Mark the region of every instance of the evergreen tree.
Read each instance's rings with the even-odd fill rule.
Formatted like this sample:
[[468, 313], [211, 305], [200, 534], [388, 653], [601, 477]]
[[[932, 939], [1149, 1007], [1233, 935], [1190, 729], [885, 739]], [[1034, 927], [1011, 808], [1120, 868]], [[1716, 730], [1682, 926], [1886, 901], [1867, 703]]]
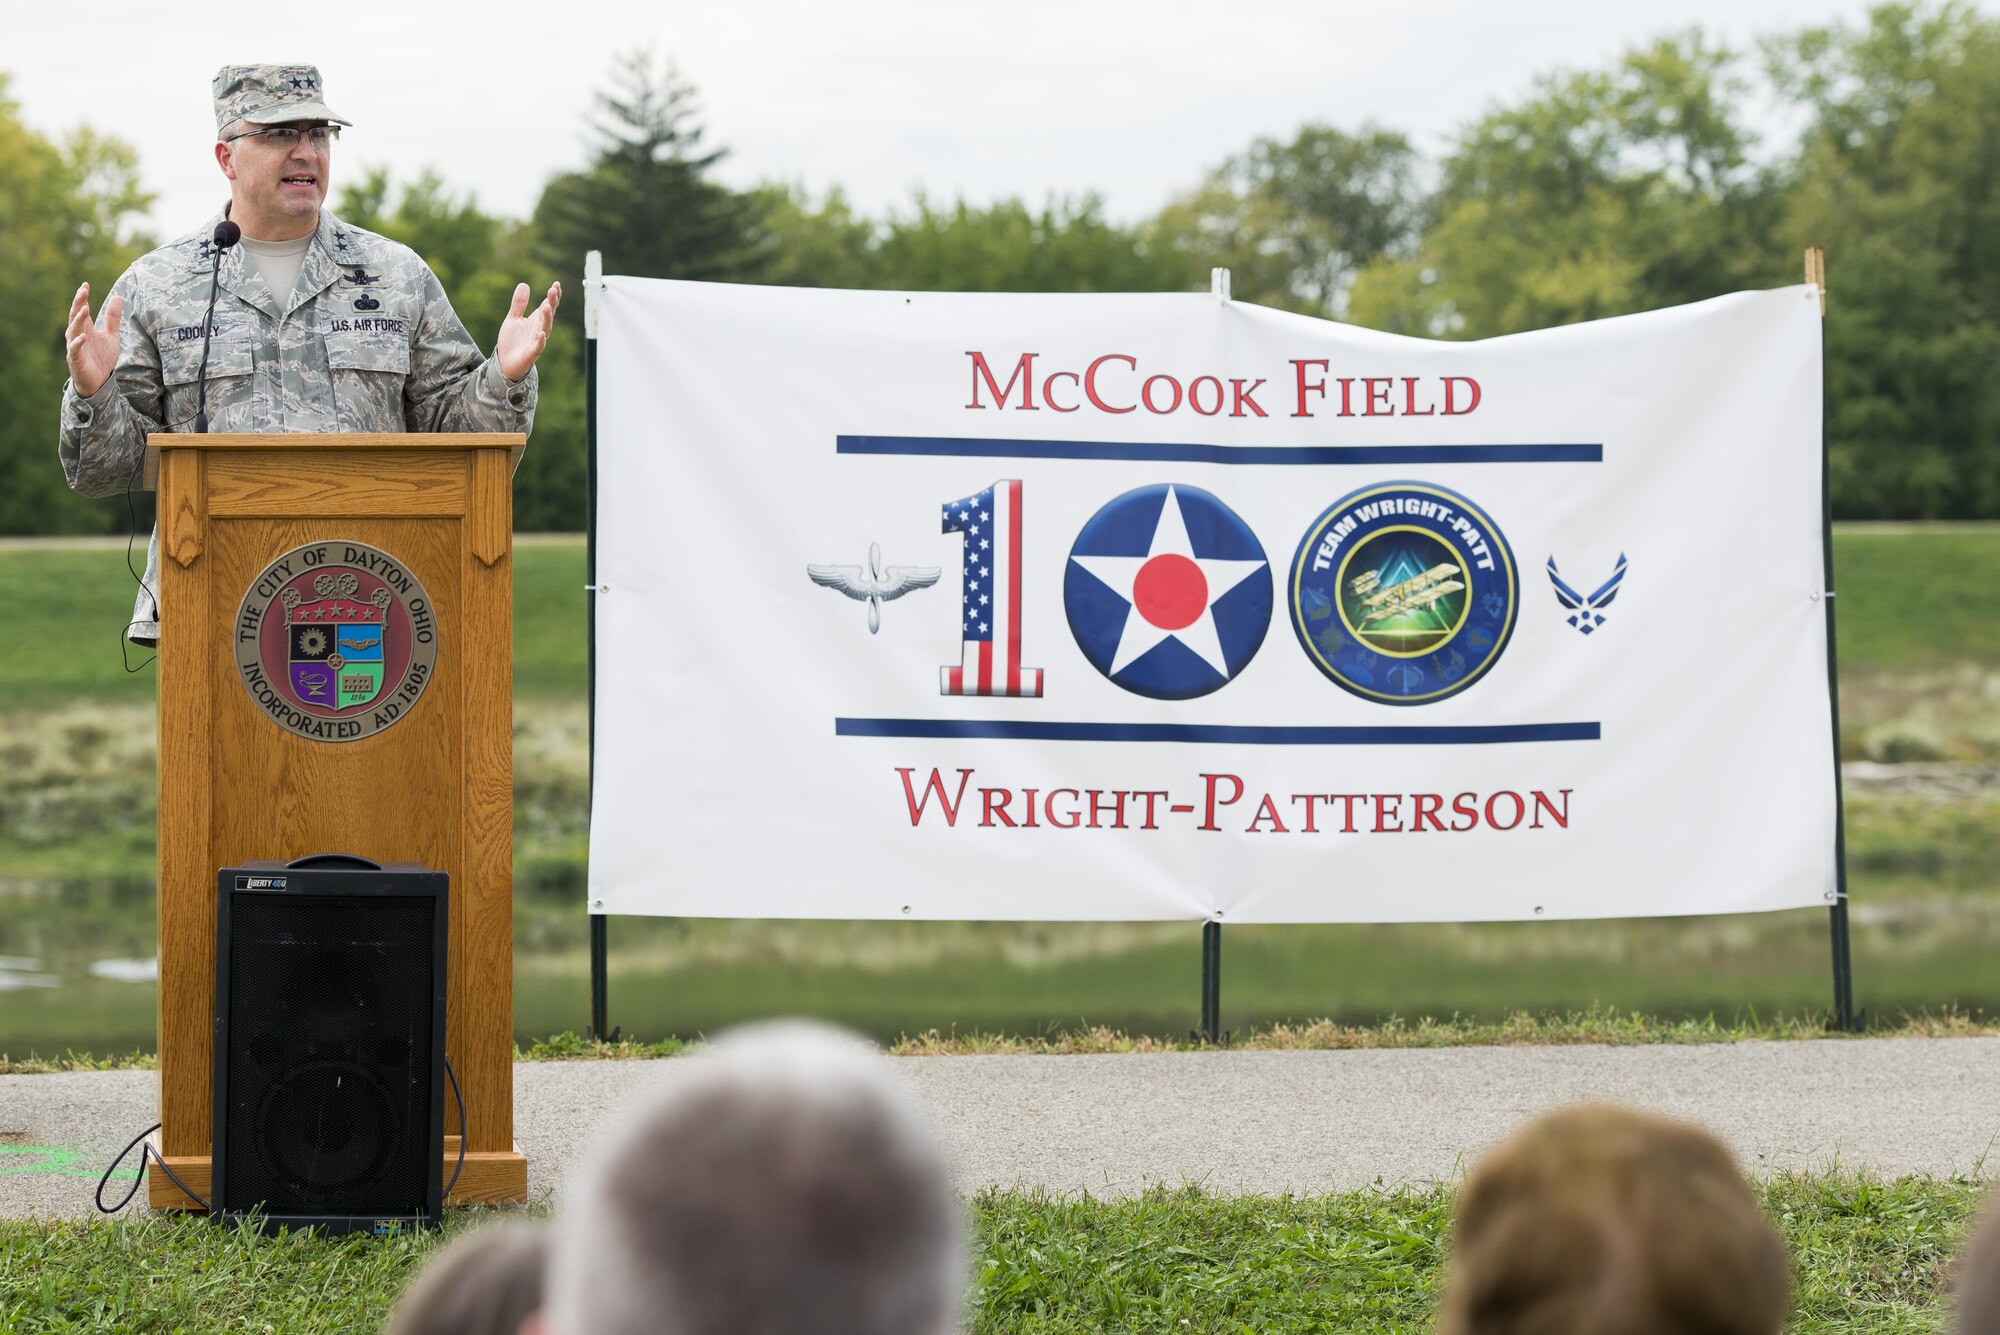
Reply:
[[634, 51], [619, 58], [613, 65], [610, 90], [597, 94], [591, 162], [584, 170], [556, 175], [544, 187], [533, 218], [543, 259], [557, 273], [580, 276], [585, 252], [601, 251], [607, 273], [647, 277], [749, 281], [759, 276], [766, 258], [753, 242], [757, 220], [756, 202], [708, 177], [727, 150], [702, 148], [703, 129], [695, 120], [695, 91], [668, 62], [657, 65], [649, 54]]
[[516, 527], [582, 530], [585, 520], [585, 416], [582, 270], [587, 251], [601, 251], [606, 274], [706, 280], [753, 280], [761, 274], [767, 251], [758, 245], [758, 202], [708, 177], [726, 150], [702, 147], [703, 129], [696, 120], [695, 91], [670, 64], [633, 51], [614, 60], [608, 89], [596, 94], [590, 162], [582, 170], [557, 174], [545, 184], [528, 230], [539, 269], [564, 282], [565, 293], [555, 332], [540, 364], [542, 380], [535, 438], [516, 477]]

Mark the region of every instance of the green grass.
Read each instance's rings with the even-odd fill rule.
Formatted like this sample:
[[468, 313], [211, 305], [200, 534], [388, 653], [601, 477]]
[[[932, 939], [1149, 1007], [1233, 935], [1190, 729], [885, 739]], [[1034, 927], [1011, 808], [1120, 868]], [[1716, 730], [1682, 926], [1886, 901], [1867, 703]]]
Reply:
[[[1110, 1201], [1027, 1192], [984, 1191], [971, 1202], [974, 1253], [967, 1329], [973, 1332], [1156, 1332], [1162, 1335], [1221, 1332], [1427, 1331], [1443, 1282], [1454, 1191], [1438, 1187], [1361, 1190], [1313, 1197], [1221, 1197], [1188, 1187]], [[376, 1329], [426, 1259], [458, 1233], [495, 1217], [490, 1210], [453, 1210], [442, 1233], [382, 1241], [290, 1235], [274, 1239], [193, 1219], [139, 1218], [114, 1222], [0, 1222], [0, 1333], [19, 1335], [110, 1329], [135, 1332], [213, 1331], [307, 1335]], [[1974, 1181], [1911, 1178], [1886, 1181], [1833, 1171], [1774, 1178], [1757, 1186], [1764, 1206], [1795, 1258], [1792, 1332], [1935, 1332], [1948, 1325], [1944, 1273], [1983, 1194]]]
[[[43, 708], [59, 703], [84, 700], [106, 703], [151, 702], [155, 697], [156, 673], [150, 666], [128, 674], [127, 662], [136, 667], [152, 658], [151, 652], [126, 644], [122, 637], [132, 611], [137, 582], [126, 572], [124, 543], [45, 547], [0, 546], [0, 623], [5, 625], [6, 653], [0, 656], [0, 711]], [[133, 566], [143, 571], [147, 553], [143, 534], [133, 548]]]
[[[0, 656], [0, 713], [77, 703], [151, 703], [156, 696], [156, 669], [126, 672], [151, 658], [150, 651], [122, 645], [136, 586], [125, 568], [124, 541], [79, 545], [0, 544], [0, 622], [8, 652]], [[524, 536], [517, 540], [515, 556], [515, 677], [517, 698], [558, 696], [583, 700], [586, 687], [585, 549], [581, 538]], [[134, 565], [145, 567], [144, 535], [134, 547]]]
[[[1328, 1019], [1260, 1027], [1223, 1037], [1227, 1047], [1251, 1051], [1317, 1051], [1530, 1045], [1593, 1046], [1684, 1045], [1772, 1041], [1844, 1040], [1849, 1038], [1966, 1037], [2000, 1035], [2000, 1020], [1949, 1008], [1938, 1012], [1875, 1017], [1864, 1028], [1851, 1032], [1833, 1031], [1827, 1011], [1807, 1011], [1769, 1016], [1741, 1015], [1727, 1023], [1714, 1017], [1672, 1018], [1596, 1007], [1585, 1011], [1540, 1013], [1518, 1012], [1492, 1022], [1456, 1015], [1443, 1019], [1422, 1017], [1413, 1022], [1395, 1015], [1375, 1024], [1345, 1025]], [[1005, 1055], [1154, 1054], [1201, 1050], [1209, 1046], [1196, 1035], [1133, 1033], [1102, 1026], [1026, 1035], [975, 1030], [904, 1034], [887, 1044], [892, 1055], [908, 1057]], [[651, 1040], [621, 1036], [614, 1041], [599, 1041], [566, 1031], [516, 1044], [516, 1061], [653, 1060], [697, 1052], [701, 1040], [673, 1037]], [[124, 1054], [100, 1055], [70, 1050], [59, 1056], [11, 1057], [0, 1051], [0, 1075], [49, 1074], [157, 1067], [155, 1054], [138, 1048]]]
[[583, 701], [587, 688], [587, 600], [585, 592], [585, 545], [580, 537], [524, 535], [516, 537], [514, 587], [515, 636], [515, 687], [516, 699], [556, 697]]
[[[2000, 662], [2000, 526], [1888, 528], [1857, 526], [1835, 531], [1835, 559], [1840, 661], [1845, 669], [1907, 672], [1959, 664]], [[153, 673], [125, 674], [117, 639], [130, 613], [133, 589], [121, 543], [78, 547], [0, 543], [0, 614], [7, 629], [9, 652], [0, 658], [0, 711], [85, 699], [109, 702], [152, 699]], [[585, 690], [586, 604], [584, 594], [584, 543], [576, 536], [521, 537], [514, 552], [516, 696], [582, 698]], [[134, 558], [143, 566], [143, 540]]]
[[[1325, 1051], [1497, 1046], [1599, 1046], [1684, 1045], [1770, 1041], [1844, 1040], [1859, 1037], [1959, 1037], [2000, 1035], [2000, 1023], [1954, 1010], [1876, 1020], [1863, 1029], [1850, 1032], [1833, 1031], [1827, 1011], [1765, 1017], [1747, 1015], [1725, 1024], [1713, 1016], [1677, 1019], [1606, 1008], [1564, 1013], [1518, 1012], [1494, 1022], [1455, 1015], [1442, 1020], [1427, 1016], [1412, 1022], [1396, 1017], [1370, 1025], [1344, 1025], [1328, 1019], [1256, 1028], [1224, 1039], [1228, 1046], [1251, 1051]], [[1208, 1046], [1196, 1034], [1183, 1038], [1127, 1034], [1107, 1027], [1034, 1036], [926, 1032], [900, 1039], [889, 1048], [897, 1056], [990, 1055], [1055, 1055], [1194, 1051]], [[577, 1055], [619, 1057], [644, 1050], [645, 1044], [586, 1045]], [[672, 1055], [686, 1047], [660, 1044], [657, 1055]], [[552, 1047], [547, 1056], [559, 1059], [569, 1054]]]
[[1838, 652], [1841, 669], [1919, 671], [1965, 662], [1990, 666], [2000, 663], [2000, 525], [1960, 526], [1857, 526], [1836, 528], [1834, 546]]

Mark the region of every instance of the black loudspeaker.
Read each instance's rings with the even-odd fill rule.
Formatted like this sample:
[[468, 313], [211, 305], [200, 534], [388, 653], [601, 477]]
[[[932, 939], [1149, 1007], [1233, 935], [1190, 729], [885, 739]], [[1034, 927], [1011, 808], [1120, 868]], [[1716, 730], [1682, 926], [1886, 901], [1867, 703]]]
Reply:
[[211, 1217], [232, 1220], [257, 1209], [267, 1230], [316, 1226], [328, 1232], [396, 1233], [440, 1220], [448, 899], [448, 875], [413, 864], [382, 864], [330, 853], [291, 862], [252, 862], [219, 871], [211, 1199]]

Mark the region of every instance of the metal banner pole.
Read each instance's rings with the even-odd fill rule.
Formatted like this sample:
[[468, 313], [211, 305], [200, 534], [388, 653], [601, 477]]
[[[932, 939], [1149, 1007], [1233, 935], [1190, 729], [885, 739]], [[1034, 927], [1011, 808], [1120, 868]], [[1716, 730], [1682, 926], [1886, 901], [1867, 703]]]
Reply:
[[1829, 912], [1833, 984], [1832, 1029], [1841, 1032], [1856, 1032], [1862, 1025], [1854, 1006], [1845, 848], [1844, 789], [1841, 771], [1841, 746], [1832, 532], [1832, 508], [1830, 495], [1824, 373], [1826, 294], [1823, 248], [1815, 246], [1805, 250], [1805, 280], [1818, 289], [1822, 327], [1822, 468], [1824, 596], [1836, 807], [1835, 849], [1836, 857], [1836, 886]]
[[1201, 1038], [1211, 1045], [1220, 1043], [1220, 1004], [1221, 922], [1211, 919], [1202, 924]]
[[[587, 779], [587, 805], [594, 790], [596, 602], [599, 590], [597, 574], [597, 350], [597, 301], [602, 282], [602, 253], [592, 250], [585, 256], [586, 488], [587, 693], [588, 707], [589, 771]], [[591, 989], [589, 1038], [605, 1042], [611, 1035], [608, 1018], [608, 917], [601, 910], [601, 901], [589, 904], [590, 985]]]

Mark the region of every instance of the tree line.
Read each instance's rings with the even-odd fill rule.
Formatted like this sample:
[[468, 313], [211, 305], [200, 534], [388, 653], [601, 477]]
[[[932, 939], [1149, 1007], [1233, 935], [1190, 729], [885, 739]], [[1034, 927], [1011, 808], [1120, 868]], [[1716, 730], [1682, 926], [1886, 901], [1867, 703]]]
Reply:
[[[1963, 3], [1879, 5], [1858, 25], [1812, 27], [1736, 51], [1691, 30], [1632, 49], [1604, 68], [1548, 74], [1463, 127], [1433, 156], [1392, 127], [1307, 124], [1289, 138], [1259, 138], [1137, 223], [1111, 221], [1096, 195], [980, 204], [915, 199], [871, 218], [835, 189], [819, 197], [782, 182], [738, 191], [719, 181], [691, 86], [668, 65], [636, 52], [615, 61], [595, 102], [586, 161], [547, 180], [530, 219], [496, 218], [433, 172], [399, 183], [378, 170], [338, 190], [339, 216], [412, 245], [431, 263], [477, 338], [497, 328], [515, 281], [562, 279], [572, 294], [544, 363], [535, 438], [514, 490], [520, 528], [576, 530], [584, 521], [581, 257], [600, 249], [608, 273], [822, 287], [1081, 292], [1205, 290], [1211, 267], [1229, 267], [1235, 298], [1421, 337], [1477, 339], [1800, 281], [1804, 246], [1829, 251], [1828, 417], [1833, 505], [1840, 518], [2000, 518], [2000, 256], [1982, 246], [2000, 235], [2000, 22]], [[87, 129], [53, 143], [24, 126], [0, 76], [0, 304], [13, 315], [0, 329], [0, 534], [124, 531], [126, 507], [68, 495], [53, 456], [65, 310], [80, 278], [99, 292], [151, 241], [136, 230], [149, 204], [130, 148]], [[1757, 111], [1789, 121], [1783, 140], [1754, 131]]]

